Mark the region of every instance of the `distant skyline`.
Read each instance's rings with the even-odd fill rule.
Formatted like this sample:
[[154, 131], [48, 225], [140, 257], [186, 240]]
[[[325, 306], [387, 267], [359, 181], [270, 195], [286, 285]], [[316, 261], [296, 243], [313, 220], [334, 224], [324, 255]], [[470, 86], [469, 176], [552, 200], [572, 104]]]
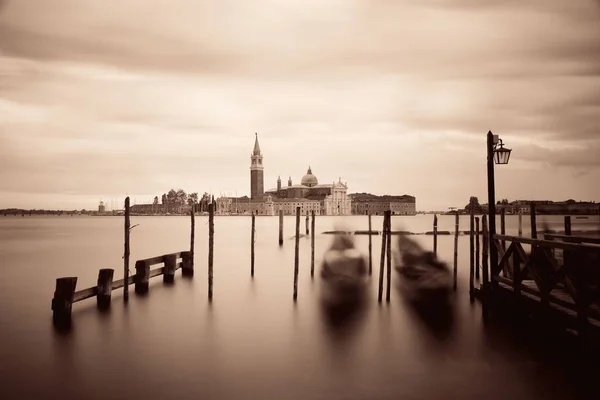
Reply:
[[0, 208], [95, 209], [100, 200], [122, 199], [126, 196], [144, 201], [173, 188], [201, 192], [249, 194], [250, 156], [257, 131], [265, 164], [265, 188], [275, 187], [278, 174], [299, 181], [309, 165], [321, 182], [347, 180], [350, 193], [409, 194], [417, 197], [417, 210], [441, 210], [465, 205], [471, 195], [487, 202], [485, 141], [488, 129], [499, 135], [513, 151], [510, 164], [496, 167], [496, 198], [600, 201], [600, 15], [600, 2], [595, 0], [487, 0], [319, 0], [293, 1], [123, 0], [115, 3], [92, 0], [0, 0]]

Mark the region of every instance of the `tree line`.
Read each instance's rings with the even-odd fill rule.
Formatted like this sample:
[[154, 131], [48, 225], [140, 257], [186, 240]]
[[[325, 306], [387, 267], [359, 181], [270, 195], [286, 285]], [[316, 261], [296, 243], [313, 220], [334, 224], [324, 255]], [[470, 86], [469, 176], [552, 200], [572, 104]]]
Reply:
[[[179, 208], [185, 205], [196, 206], [196, 209], [200, 212], [208, 211], [208, 206], [215, 198], [205, 191], [201, 197], [195, 192], [188, 194], [182, 189], [174, 190], [176, 189], [170, 189], [167, 193], [163, 193], [160, 200], [160, 204], [168, 206], [175, 206], [175, 208]], [[153, 202], [154, 206], [159, 204], [159, 197], [155, 196]]]

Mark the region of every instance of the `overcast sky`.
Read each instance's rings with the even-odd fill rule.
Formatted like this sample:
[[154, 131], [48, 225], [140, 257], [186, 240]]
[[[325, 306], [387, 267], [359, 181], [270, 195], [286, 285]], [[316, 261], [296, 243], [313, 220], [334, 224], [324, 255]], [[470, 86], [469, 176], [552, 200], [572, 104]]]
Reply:
[[256, 131], [265, 157], [265, 190], [275, 186], [278, 175], [298, 182], [310, 164], [321, 183], [347, 180], [349, 191], [415, 195], [419, 210], [464, 206], [472, 194], [486, 199], [485, 139], [488, 129], [500, 135], [513, 152], [509, 166], [496, 166], [497, 198], [600, 200], [600, 3], [596, 0], [252, 0], [119, 0], [0, 0], [0, 207], [92, 209], [100, 202], [130, 195], [138, 204], [171, 189], [249, 194], [249, 163]]

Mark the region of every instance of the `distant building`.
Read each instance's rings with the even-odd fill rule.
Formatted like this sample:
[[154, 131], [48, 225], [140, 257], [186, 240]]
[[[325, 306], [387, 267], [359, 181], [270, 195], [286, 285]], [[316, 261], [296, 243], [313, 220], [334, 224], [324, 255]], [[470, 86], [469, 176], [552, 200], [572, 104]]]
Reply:
[[278, 176], [276, 188], [264, 191], [264, 174], [263, 156], [261, 152], [257, 136], [256, 136], [253, 150], [251, 154], [250, 177], [250, 197], [222, 197], [216, 200], [216, 206], [217, 214], [242, 214], [254, 212], [260, 215], [277, 215], [281, 209], [285, 215], [294, 215], [298, 206], [304, 216], [314, 211], [316, 215], [351, 215], [351, 201], [347, 194], [347, 183], [342, 183], [341, 178], [336, 182], [329, 184], [320, 184], [317, 178], [312, 172], [310, 166], [298, 185], [293, 185], [291, 176], [289, 177], [287, 186], [282, 186], [281, 178]]
[[105, 213], [106, 209], [104, 204], [103, 201], [101, 201], [98, 207], [98, 213]]
[[370, 212], [373, 215], [380, 215], [389, 210], [394, 215], [408, 215], [412, 216], [416, 215], [416, 199], [414, 196], [406, 195], [397, 196], [385, 195], [380, 196], [367, 193], [358, 193], [349, 195], [352, 200], [352, 214], [359, 215], [365, 215]]
[[600, 203], [590, 202], [581, 202], [573, 200], [558, 202], [543, 200], [545, 201], [536, 201], [518, 200], [504, 204], [496, 204], [496, 211], [499, 212], [504, 208], [506, 214], [521, 214], [526, 215], [530, 214], [530, 204], [533, 202], [536, 206], [536, 213], [541, 214], [566, 215], [589, 215], [600, 214]]

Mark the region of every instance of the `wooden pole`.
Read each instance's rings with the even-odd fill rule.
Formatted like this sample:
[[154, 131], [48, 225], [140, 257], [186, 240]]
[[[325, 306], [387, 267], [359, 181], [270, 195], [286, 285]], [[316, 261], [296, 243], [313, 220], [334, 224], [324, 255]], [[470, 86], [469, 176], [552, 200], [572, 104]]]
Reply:
[[71, 317], [72, 305], [77, 281], [77, 277], [65, 277], [56, 279], [56, 286], [53, 299], [52, 298], [53, 321], [56, 326], [68, 326], [71, 321]]
[[305, 219], [305, 230], [307, 237], [309, 234], [309, 217], [308, 212]]
[[255, 216], [254, 212], [252, 212], [251, 221], [251, 277], [254, 277], [255, 255]]
[[388, 223], [387, 224], [387, 228], [386, 251], [387, 263], [386, 296], [386, 302], [390, 302], [391, 280], [391, 211], [386, 211]]
[[437, 214], [434, 214], [433, 231], [433, 251], [436, 256], [437, 256], [437, 242], [438, 222], [438, 218]]
[[311, 277], [315, 276], [314, 275], [315, 257], [315, 212], [313, 209], [311, 212], [311, 218], [312, 216], [311, 223]]
[[296, 219], [295, 242], [294, 275], [294, 285], [293, 298], [295, 302], [297, 298], [298, 286], [299, 262], [299, 253], [300, 219], [300, 207], [296, 207]]
[[480, 234], [481, 236], [480, 227], [480, 221], [479, 217], [475, 217], [475, 223], [476, 227], [475, 228], [476, 232], [475, 239], [475, 277], [478, 281], [480, 278]]
[[283, 225], [284, 221], [283, 214], [283, 210], [279, 210], [279, 246], [283, 246]]
[[472, 301], [474, 297], [474, 287], [475, 265], [475, 236], [475, 223], [474, 208], [471, 203], [470, 210], [470, 216], [469, 245], [470, 255], [469, 262], [470, 260], [469, 281], [469, 293]]
[[572, 234], [571, 221], [571, 216], [565, 216], [564, 219], [564, 225], [565, 235], [571, 236], [570, 235]]
[[368, 245], [368, 254], [369, 256], [368, 273], [370, 277], [372, 274], [372, 223], [371, 214], [369, 210], [368, 215], [368, 226], [369, 230]]
[[208, 261], [208, 297], [211, 301], [213, 297], [213, 262], [214, 240], [214, 203], [211, 202], [209, 205], [209, 238]]
[[537, 229], [536, 214], [536, 210], [535, 203], [531, 201], [530, 206], [530, 214], [531, 232], [531, 236], [533, 239], [537, 239]]
[[[506, 233], [505, 214], [505, 207], [503, 206], [501, 210], [501, 235], [505, 235]], [[502, 247], [505, 252], [506, 250], [506, 241], [504, 240], [502, 240]]]
[[113, 269], [100, 269], [97, 282], [97, 308], [102, 309], [106, 309], [110, 307], [111, 300], [112, 286], [114, 271]]
[[523, 213], [519, 212], [518, 217], [518, 236], [521, 237], [522, 235], [522, 225], [523, 227], [522, 218], [522, 214]]
[[484, 295], [488, 290], [489, 279], [488, 268], [488, 263], [489, 241], [487, 219], [485, 215], [482, 218], [482, 236], [483, 240], [482, 251], [482, 272], [483, 284], [482, 284]]
[[124, 210], [125, 217], [124, 226], [124, 264], [124, 301], [128, 301], [129, 295], [128, 287], [129, 271], [130, 244], [130, 198], [126, 197], [125, 201]]
[[453, 280], [453, 288], [456, 292], [457, 286], [457, 280], [458, 258], [458, 246], [459, 224], [459, 213], [457, 209], [455, 217], [455, 226], [454, 249], [454, 257]]
[[182, 270], [182, 275], [193, 276], [194, 271], [195, 237], [195, 209], [197, 205], [193, 204], [190, 216], [191, 218], [190, 248], [189, 259], [187, 263], [184, 263], [184, 267]]
[[386, 248], [387, 232], [387, 218], [384, 212], [383, 224], [382, 235], [381, 234], [382, 239], [381, 254], [380, 264], [379, 277], [378, 298], [378, 302], [382, 302], [383, 290], [384, 273], [385, 261]]

